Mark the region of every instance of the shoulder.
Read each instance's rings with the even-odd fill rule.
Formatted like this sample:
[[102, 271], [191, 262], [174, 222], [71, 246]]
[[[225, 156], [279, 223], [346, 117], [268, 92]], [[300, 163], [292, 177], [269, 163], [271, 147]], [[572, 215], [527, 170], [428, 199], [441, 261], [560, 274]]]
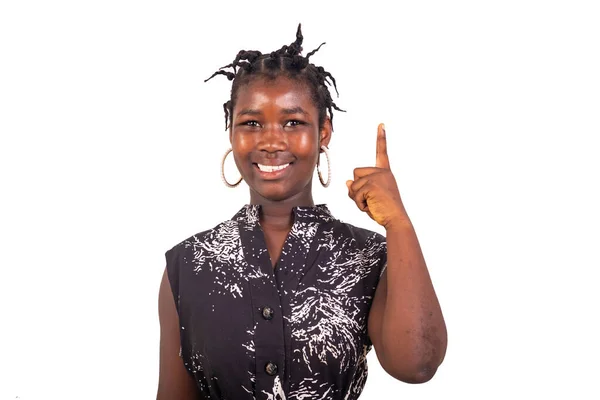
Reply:
[[337, 250], [345, 254], [346, 257], [356, 260], [360, 260], [367, 265], [378, 265], [381, 274], [383, 266], [387, 263], [387, 245], [385, 236], [377, 232], [348, 223], [339, 220], [335, 220], [331, 229], [330, 236], [331, 240], [329, 241], [332, 248], [337, 248]]
[[239, 236], [238, 229], [238, 222], [233, 220], [226, 220], [211, 228], [197, 233], [186, 238], [180, 241], [166, 251], [167, 257], [169, 254], [174, 255], [179, 255], [194, 251], [200, 248], [208, 246], [212, 247], [221, 245], [225, 242], [230, 241]]
[[210, 264], [214, 261], [220, 263], [224, 263], [239, 259], [239, 234], [237, 221], [229, 220], [222, 222], [210, 229], [199, 232], [180, 241], [165, 252], [166, 266], [169, 277], [173, 284], [177, 285], [182, 276], [190, 276], [199, 272], [206, 263]]
[[386, 240], [385, 236], [377, 232], [348, 223], [336, 219], [333, 223], [333, 230], [342, 238], [346, 238], [353, 239], [356, 246], [366, 248], [372, 248], [372, 247], [385, 249], [386, 244]]

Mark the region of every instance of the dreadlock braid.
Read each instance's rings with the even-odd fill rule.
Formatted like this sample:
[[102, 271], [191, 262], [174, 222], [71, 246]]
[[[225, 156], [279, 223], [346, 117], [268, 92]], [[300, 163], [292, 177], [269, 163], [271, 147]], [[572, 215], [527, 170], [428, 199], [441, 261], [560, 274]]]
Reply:
[[[272, 79], [282, 76], [307, 84], [311, 92], [312, 98], [319, 113], [319, 126], [322, 127], [328, 114], [332, 123], [334, 110], [345, 112], [334, 103], [327, 85], [332, 86], [339, 95], [334, 77], [322, 67], [313, 65], [309, 60], [325, 43], [323, 43], [305, 56], [301, 56], [303, 39], [300, 23], [296, 33], [296, 40], [289, 45], [284, 45], [278, 50], [265, 54], [255, 50], [248, 51], [244, 50], [239, 51], [232, 63], [221, 68], [208, 78], [205, 82], [218, 75], [225, 75], [229, 81], [233, 81], [229, 100], [223, 104], [225, 115], [225, 128], [228, 129], [233, 120], [233, 111], [239, 89], [250, 82], [253, 78], [264, 77]], [[225, 71], [229, 67], [233, 71]]]

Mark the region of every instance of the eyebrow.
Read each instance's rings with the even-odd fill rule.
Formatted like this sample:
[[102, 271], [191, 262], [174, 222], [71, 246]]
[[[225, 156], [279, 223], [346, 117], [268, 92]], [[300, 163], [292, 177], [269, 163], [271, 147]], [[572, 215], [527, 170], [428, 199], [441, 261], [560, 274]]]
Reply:
[[261, 115], [262, 113], [261, 111], [253, 109], [243, 109], [237, 114], [238, 118], [239, 116], [248, 115]]
[[[298, 106], [299, 107], [287, 108], [283, 109], [280, 111], [284, 114], [288, 115], [295, 114], [299, 114], [308, 115], [308, 114], [303, 108]], [[242, 109], [237, 115], [238, 117], [246, 115], [256, 116], [257, 115], [262, 115], [262, 111], [255, 109]]]
[[283, 109], [282, 112], [284, 114], [302, 114], [306, 115], [308, 114], [303, 108], [298, 106], [298, 107]]

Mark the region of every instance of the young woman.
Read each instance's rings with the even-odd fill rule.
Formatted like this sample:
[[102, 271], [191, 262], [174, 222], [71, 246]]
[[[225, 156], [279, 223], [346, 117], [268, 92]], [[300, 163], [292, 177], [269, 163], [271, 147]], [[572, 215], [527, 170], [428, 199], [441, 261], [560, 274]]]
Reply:
[[329, 185], [320, 170], [320, 154], [326, 155], [332, 132], [333, 109], [338, 110], [325, 84], [336, 81], [327, 71], [308, 62], [317, 50], [301, 56], [302, 33], [299, 26], [295, 42], [267, 55], [254, 51], [240, 51], [233, 62], [210, 77], [221, 74], [233, 81], [230, 100], [223, 105], [234, 160], [250, 191], [250, 201], [233, 218], [183, 241], [166, 252], [166, 267], [159, 293], [159, 310], [161, 329], [158, 400], [177, 399], [358, 399], [367, 379], [367, 354], [373, 345], [381, 365], [390, 375], [404, 382], [418, 383], [430, 380], [443, 360], [446, 348], [446, 327], [414, 229], [403, 205], [389, 162], [384, 125], [378, 127], [375, 166], [354, 169], [354, 180], [347, 182], [348, 194], [360, 209], [385, 228], [386, 236], [336, 220], [326, 206], [313, 204], [312, 185], [315, 166], [322, 184]]

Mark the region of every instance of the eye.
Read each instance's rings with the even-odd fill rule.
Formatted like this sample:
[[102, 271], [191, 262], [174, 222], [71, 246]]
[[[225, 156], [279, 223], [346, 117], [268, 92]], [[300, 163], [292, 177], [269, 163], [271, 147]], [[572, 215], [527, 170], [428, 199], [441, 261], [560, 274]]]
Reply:
[[304, 124], [304, 122], [299, 120], [289, 120], [291, 121], [287, 121], [285, 125], [287, 127], [292, 127], [299, 126]]
[[245, 121], [240, 125], [244, 125], [254, 127], [259, 127], [260, 125], [258, 121], [254, 120], [247, 120], [249, 121]]

